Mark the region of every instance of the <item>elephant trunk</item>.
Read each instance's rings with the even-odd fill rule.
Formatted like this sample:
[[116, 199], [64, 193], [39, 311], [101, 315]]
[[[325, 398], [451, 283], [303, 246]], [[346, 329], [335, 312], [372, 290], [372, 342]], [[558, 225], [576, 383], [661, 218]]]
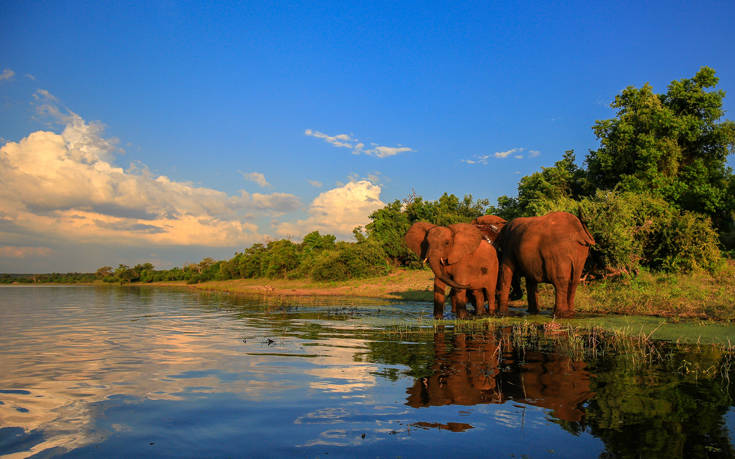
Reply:
[[446, 284], [456, 289], [469, 289], [470, 286], [458, 284], [447, 276], [442, 266], [440, 261], [440, 257], [428, 256], [429, 266], [430, 266], [436, 278], [437, 278]]

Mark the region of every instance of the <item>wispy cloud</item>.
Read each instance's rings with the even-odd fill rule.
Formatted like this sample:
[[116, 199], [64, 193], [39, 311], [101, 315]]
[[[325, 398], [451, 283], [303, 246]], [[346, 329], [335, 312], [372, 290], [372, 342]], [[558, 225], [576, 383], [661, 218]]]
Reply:
[[519, 152], [521, 152], [525, 149], [520, 147], [519, 148], [515, 148], [508, 150], [500, 152], [495, 152], [493, 156], [497, 158], [505, 158], [514, 153]]
[[320, 181], [314, 180], [307, 180], [308, 183], [313, 186], [317, 188], [321, 188], [323, 185], [324, 184]]
[[262, 187], [270, 187], [270, 185], [263, 174], [258, 172], [251, 172], [247, 173], [239, 171], [242, 176], [247, 180], [255, 183]]
[[319, 138], [331, 144], [336, 147], [351, 148], [349, 149], [355, 148], [353, 144], [347, 142], [353, 142], [354, 140], [350, 135], [344, 134], [339, 134], [334, 136], [330, 136], [326, 134], [322, 133], [318, 131], [314, 131], [310, 129], [305, 129], [305, 135], [314, 137]]
[[362, 154], [383, 158], [393, 156], [404, 152], [415, 151], [411, 148], [400, 145], [393, 147], [379, 145], [371, 142], [369, 147], [352, 135], [344, 134], [340, 134], [332, 136], [316, 131], [307, 128], [304, 133], [308, 136], [319, 138], [336, 147], [351, 149], [353, 154], [357, 155]]
[[15, 74], [14, 70], [8, 69], [4, 69], [2, 73], [0, 73], [0, 81], [7, 80], [11, 79]]
[[[504, 159], [510, 156], [516, 159], [524, 159], [524, 157], [532, 158], [537, 156], [541, 153], [537, 150], [528, 150], [523, 147], [518, 147], [507, 150], [496, 152], [492, 154], [476, 155], [471, 159], [463, 159], [460, 161], [470, 165], [475, 165], [480, 164], [486, 166], [491, 158]], [[528, 151], [527, 157], [523, 152]]]

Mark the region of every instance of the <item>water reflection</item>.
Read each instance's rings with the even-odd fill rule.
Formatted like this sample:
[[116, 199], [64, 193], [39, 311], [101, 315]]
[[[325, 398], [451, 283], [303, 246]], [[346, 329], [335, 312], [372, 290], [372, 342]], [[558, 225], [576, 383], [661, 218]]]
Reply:
[[417, 379], [412, 387], [408, 389], [408, 405], [415, 408], [442, 405], [473, 405], [487, 403], [504, 403], [510, 400], [549, 409], [552, 416], [560, 420], [578, 422], [582, 420], [584, 412], [583, 404], [595, 395], [591, 389], [591, 376], [584, 361], [574, 360], [554, 350], [546, 351], [519, 349], [513, 346], [510, 326], [497, 331], [468, 334], [436, 332], [433, 339], [434, 359], [430, 376]]
[[[0, 453], [19, 457], [68, 454], [79, 457], [183, 455], [192, 456], [380, 456], [511, 455], [585, 457], [603, 454], [613, 457], [732, 457], [727, 421], [732, 401], [730, 354], [720, 347], [660, 345], [641, 354], [624, 342], [607, 347], [580, 345], [586, 338], [537, 328], [501, 327], [471, 332], [415, 327], [429, 308], [424, 304], [288, 298], [250, 298], [147, 288], [3, 288], [0, 300]], [[412, 324], [405, 335], [389, 331], [398, 323]]]

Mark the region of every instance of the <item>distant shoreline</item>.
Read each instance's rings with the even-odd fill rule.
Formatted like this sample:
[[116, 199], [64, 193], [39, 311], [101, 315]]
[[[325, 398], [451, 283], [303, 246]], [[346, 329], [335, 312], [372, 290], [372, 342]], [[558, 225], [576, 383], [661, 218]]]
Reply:
[[[721, 322], [735, 322], [735, 260], [729, 260], [725, 268], [713, 275], [702, 272], [687, 274], [673, 274], [641, 272], [636, 276], [611, 280], [595, 281], [579, 286], [575, 301], [575, 311], [583, 313], [664, 317], [670, 320], [689, 319], [709, 320]], [[307, 279], [237, 279], [189, 284], [184, 281], [173, 281], [125, 284], [140, 287], [171, 287], [202, 291], [221, 292], [243, 295], [329, 297], [354, 297], [433, 302], [433, 273], [429, 270], [411, 270], [397, 267], [388, 275], [377, 277], [344, 281], [318, 282]], [[540, 308], [548, 310], [554, 306], [553, 287], [547, 284], [540, 284]], [[71, 285], [119, 285], [100, 282], [91, 283], [77, 283], [65, 284], [57, 283], [17, 284], [26, 286]], [[510, 305], [520, 308], [526, 308], [526, 297]]]

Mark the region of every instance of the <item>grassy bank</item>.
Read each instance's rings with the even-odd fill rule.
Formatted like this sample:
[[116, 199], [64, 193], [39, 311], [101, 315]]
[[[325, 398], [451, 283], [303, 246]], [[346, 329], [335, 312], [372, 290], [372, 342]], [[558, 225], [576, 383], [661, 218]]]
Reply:
[[[579, 286], [575, 303], [577, 312], [589, 313], [661, 316], [676, 320], [680, 318], [693, 318], [726, 321], [735, 320], [735, 261], [730, 260], [724, 268], [714, 275], [702, 272], [689, 274], [669, 274], [642, 272], [636, 277], [597, 281]], [[151, 285], [175, 285], [204, 290], [223, 291], [238, 294], [259, 294], [279, 296], [353, 296], [418, 301], [432, 301], [433, 274], [428, 270], [412, 270], [398, 269], [386, 276], [337, 282], [317, 282], [306, 280], [243, 279], [222, 281], [212, 281], [190, 285], [180, 282], [156, 283]], [[541, 284], [540, 301], [543, 309], [550, 309], [553, 305], [553, 287]], [[525, 308], [525, 299], [512, 303], [512, 306]]]
[[428, 270], [417, 270], [397, 269], [385, 276], [342, 281], [331, 281], [319, 282], [307, 279], [237, 279], [221, 281], [209, 281], [196, 284], [187, 284], [183, 281], [150, 283], [146, 285], [169, 286], [182, 286], [200, 290], [228, 292], [238, 294], [261, 294], [279, 296], [353, 296], [418, 301], [432, 301], [433, 295], [433, 273]]

